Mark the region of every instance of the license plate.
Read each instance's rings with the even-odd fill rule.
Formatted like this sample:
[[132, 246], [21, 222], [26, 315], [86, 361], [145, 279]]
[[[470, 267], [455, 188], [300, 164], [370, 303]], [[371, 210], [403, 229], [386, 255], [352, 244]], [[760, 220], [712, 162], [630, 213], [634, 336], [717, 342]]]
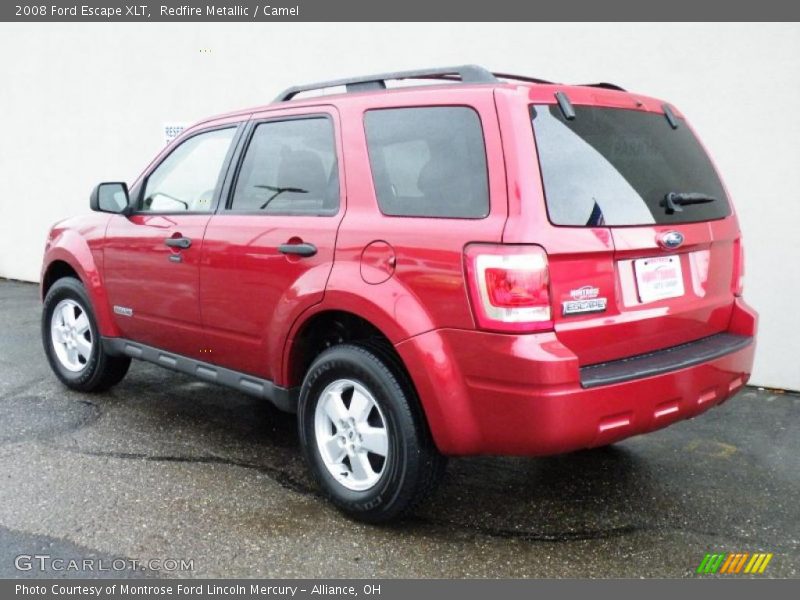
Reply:
[[662, 299], [682, 296], [684, 292], [683, 280], [680, 257], [672, 254], [672, 256], [654, 257], [634, 260], [634, 268], [639, 298], [643, 304]]

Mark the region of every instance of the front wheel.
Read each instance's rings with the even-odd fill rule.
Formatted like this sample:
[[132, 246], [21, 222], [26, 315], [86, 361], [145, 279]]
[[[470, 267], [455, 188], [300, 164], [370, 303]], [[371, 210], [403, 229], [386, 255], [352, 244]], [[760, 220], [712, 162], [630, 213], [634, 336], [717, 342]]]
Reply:
[[398, 518], [412, 511], [433, 489], [441, 476], [445, 461], [434, 446], [408, 379], [387, 351], [344, 343], [325, 351], [311, 365], [302, 384], [298, 415], [301, 443], [308, 463], [317, 481], [333, 503], [350, 516], [366, 522], [383, 522]]
[[89, 298], [81, 282], [74, 278], [68, 277], [57, 280], [48, 291], [44, 301], [42, 320], [42, 339], [46, 355], [54, 373], [67, 386], [78, 391], [91, 392], [103, 391], [119, 382], [127, 373], [130, 363], [130, 357], [108, 355], [104, 350]]

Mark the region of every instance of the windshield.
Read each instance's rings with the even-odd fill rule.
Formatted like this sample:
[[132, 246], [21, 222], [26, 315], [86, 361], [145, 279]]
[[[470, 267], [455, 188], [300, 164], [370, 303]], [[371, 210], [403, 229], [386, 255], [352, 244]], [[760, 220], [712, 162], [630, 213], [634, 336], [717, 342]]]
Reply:
[[[636, 110], [575, 106], [575, 119], [566, 120], [557, 105], [536, 105], [530, 109], [549, 216], [552, 224], [573, 226], [613, 226], [682, 223], [720, 219], [730, 214], [727, 196], [711, 162], [683, 119], [677, 119], [678, 127], [673, 129], [664, 115]], [[664, 200], [668, 194], [677, 201], [668, 203]]]

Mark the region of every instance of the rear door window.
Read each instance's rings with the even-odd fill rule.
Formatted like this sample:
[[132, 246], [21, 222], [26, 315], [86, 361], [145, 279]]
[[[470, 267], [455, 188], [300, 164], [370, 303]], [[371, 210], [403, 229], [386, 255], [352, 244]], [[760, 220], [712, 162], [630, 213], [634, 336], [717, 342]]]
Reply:
[[[557, 105], [537, 105], [530, 109], [549, 216], [552, 224], [572, 226], [614, 226], [683, 223], [719, 219], [730, 215], [729, 203], [723, 186], [709, 158], [683, 119], [677, 119], [678, 127], [673, 130], [664, 115], [636, 110], [575, 106], [576, 118], [566, 121]], [[713, 201], [681, 206], [682, 210], [669, 214], [662, 204], [668, 193], [695, 194]]]
[[330, 118], [320, 116], [265, 122], [257, 125], [252, 135], [237, 178], [231, 206], [232, 211], [264, 214], [301, 215], [332, 215], [338, 212], [340, 200], [338, 165], [333, 126]]
[[370, 110], [366, 113], [365, 126], [371, 168], [380, 210], [386, 215], [403, 216], [466, 218], [483, 218], [489, 213], [488, 175], [483, 135], [479, 117], [475, 111], [466, 107], [414, 107], [406, 108]]

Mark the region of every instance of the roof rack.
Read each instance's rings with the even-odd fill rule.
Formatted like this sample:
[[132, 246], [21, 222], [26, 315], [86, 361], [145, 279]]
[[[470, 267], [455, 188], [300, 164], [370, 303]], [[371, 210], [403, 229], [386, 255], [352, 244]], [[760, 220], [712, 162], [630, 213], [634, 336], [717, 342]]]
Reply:
[[499, 83], [498, 79], [489, 71], [482, 67], [475, 65], [462, 65], [460, 66], [393, 72], [327, 81], [290, 87], [284, 90], [275, 98], [274, 102], [283, 102], [291, 100], [298, 94], [303, 92], [341, 86], [345, 86], [348, 92], [386, 89], [386, 80], [425, 79], [437, 79], [457, 81], [464, 83]]
[[553, 82], [543, 79], [526, 76], [517, 75], [505, 73], [500, 73], [494, 72], [493, 75], [498, 78], [507, 79], [524, 82], [530, 83], [547, 84], [551, 84], [555, 82]]
[[621, 91], [626, 91], [624, 88], [615, 84], [607, 82], [597, 82], [599, 83], [580, 84], [576, 84], [582, 87], [591, 87], [607, 89]]
[[[347, 92], [354, 92], [386, 89], [386, 81], [395, 81], [413, 79], [434, 79], [467, 83], [501, 83], [501, 79], [531, 83], [544, 84], [552, 84], [553, 82], [539, 78], [505, 73], [494, 73], [480, 66], [474, 65], [459, 66], [392, 72], [326, 81], [290, 87], [284, 90], [274, 99], [275, 103], [285, 102], [291, 100], [297, 95], [304, 92], [344, 86]], [[594, 87], [624, 91], [622, 87], [609, 83], [578, 84], [587, 87]]]
[[[555, 84], [552, 81], [526, 76], [504, 73], [492, 72], [493, 75], [498, 78], [529, 83], [546, 84]], [[599, 83], [578, 84], [574, 84], [580, 87], [593, 87], [621, 91], [626, 91], [624, 88], [615, 84], [607, 82], [597, 82]]]

